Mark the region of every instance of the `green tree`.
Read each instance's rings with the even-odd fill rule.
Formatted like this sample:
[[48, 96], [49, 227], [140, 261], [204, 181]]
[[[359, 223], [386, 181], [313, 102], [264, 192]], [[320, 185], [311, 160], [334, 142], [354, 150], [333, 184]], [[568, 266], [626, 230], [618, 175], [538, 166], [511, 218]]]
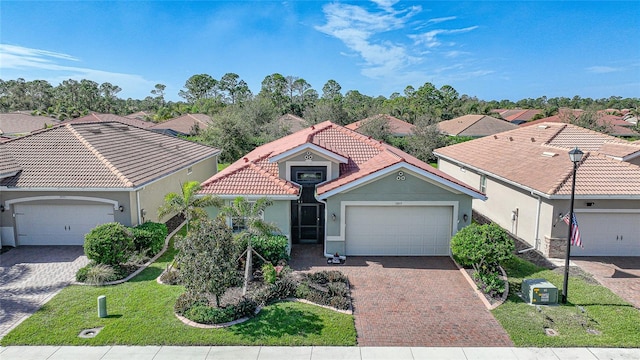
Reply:
[[189, 230], [189, 225], [192, 220], [205, 218], [208, 216], [203, 208], [210, 206], [221, 206], [222, 202], [219, 198], [208, 195], [200, 196], [196, 194], [201, 190], [200, 182], [195, 181], [191, 181], [181, 184], [181, 194], [172, 192], [165, 195], [164, 202], [158, 209], [158, 217], [161, 219], [168, 215], [177, 214], [184, 217], [187, 222], [187, 233]]
[[253, 275], [252, 257], [253, 253], [262, 258], [263, 261], [268, 262], [263, 257], [252, 249], [252, 237], [268, 236], [281, 231], [276, 226], [263, 220], [263, 216], [265, 209], [274, 203], [266, 198], [260, 198], [253, 202], [248, 201], [242, 197], [237, 197], [227, 206], [222, 207], [220, 214], [231, 219], [234, 226], [238, 231], [236, 238], [242, 243], [246, 240], [247, 244], [247, 248], [242, 256], [246, 255], [244, 284], [243, 289], [243, 294], [246, 293], [247, 286]]
[[436, 157], [433, 154], [433, 150], [447, 145], [446, 137], [439, 132], [436, 122], [427, 117], [422, 117], [415, 123], [415, 127], [412, 134], [408, 140], [407, 149], [409, 153], [426, 162], [431, 162], [436, 161]]
[[187, 291], [196, 294], [214, 294], [216, 301], [216, 305], [220, 308], [220, 300], [228, 288], [235, 286], [239, 283], [239, 279], [234, 258], [234, 249], [231, 229], [225, 223], [224, 218], [218, 217], [212, 221], [207, 220], [199, 222], [193, 230], [175, 243], [179, 252], [176, 257], [176, 261], [180, 264], [179, 276]]
[[389, 140], [393, 135], [388, 119], [383, 115], [377, 115], [379, 116], [374, 116], [364, 121], [358, 131], [363, 134], [371, 137], [375, 139], [389, 143]]
[[198, 74], [190, 77], [186, 82], [184, 86], [185, 90], [180, 90], [179, 96], [185, 99], [189, 103], [194, 104], [198, 99], [216, 98], [218, 94], [216, 89], [218, 82], [214, 78], [207, 74]]
[[497, 271], [497, 266], [511, 257], [515, 249], [514, 242], [505, 230], [495, 223], [480, 225], [473, 223], [458, 231], [451, 241], [451, 248], [454, 259], [460, 264], [464, 266], [472, 266], [477, 272], [486, 274]]

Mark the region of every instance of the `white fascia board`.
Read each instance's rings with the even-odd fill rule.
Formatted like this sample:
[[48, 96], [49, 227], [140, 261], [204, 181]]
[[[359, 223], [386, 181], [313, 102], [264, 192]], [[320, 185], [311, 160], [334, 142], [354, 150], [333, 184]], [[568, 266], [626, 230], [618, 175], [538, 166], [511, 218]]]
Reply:
[[327, 150], [317, 145], [310, 143], [306, 143], [292, 149], [279, 154], [269, 158], [269, 163], [276, 163], [286, 159], [294, 156], [302, 152], [311, 150], [316, 152], [330, 159], [340, 163], [348, 163], [348, 158]]
[[250, 194], [252, 195], [244, 194], [225, 194], [221, 195], [211, 194], [197, 194], [196, 197], [202, 198], [207, 195], [211, 195], [219, 198], [225, 200], [233, 200], [239, 197], [241, 197], [247, 200], [255, 200], [265, 198], [272, 200], [296, 200], [300, 197], [296, 195], [262, 195]]
[[389, 173], [403, 169], [413, 172], [421, 176], [459, 192], [470, 196], [476, 199], [485, 200], [488, 198], [487, 197], [477, 192], [467, 188], [448, 180], [410, 164], [402, 162], [380, 170], [371, 174], [329, 191], [316, 198], [326, 199], [339, 193], [344, 192], [389, 174]]
[[137, 190], [133, 188], [63, 188], [31, 187], [22, 187], [18, 188], [8, 187], [0, 187], [1, 191], [12, 192], [131, 192]]

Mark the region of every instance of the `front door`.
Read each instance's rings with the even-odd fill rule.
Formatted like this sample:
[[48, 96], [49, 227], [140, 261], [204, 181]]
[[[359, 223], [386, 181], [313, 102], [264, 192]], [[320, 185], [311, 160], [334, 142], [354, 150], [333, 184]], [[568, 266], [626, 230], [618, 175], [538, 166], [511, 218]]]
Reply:
[[326, 180], [326, 167], [299, 167], [292, 167], [291, 171], [292, 181], [302, 185], [302, 190], [300, 198], [291, 202], [291, 209], [292, 243], [322, 243], [324, 236], [324, 204], [318, 202], [315, 198], [314, 194], [316, 185]]

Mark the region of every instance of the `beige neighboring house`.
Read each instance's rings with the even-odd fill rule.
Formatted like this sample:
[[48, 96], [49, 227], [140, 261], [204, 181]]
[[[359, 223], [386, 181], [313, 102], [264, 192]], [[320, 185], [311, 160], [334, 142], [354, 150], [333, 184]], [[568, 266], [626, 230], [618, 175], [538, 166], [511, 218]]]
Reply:
[[487, 201], [473, 201], [474, 211], [487, 217], [550, 257], [564, 257], [568, 227], [560, 218], [569, 211], [573, 165], [567, 152], [577, 146], [585, 153], [578, 166], [576, 179], [575, 210], [584, 247], [572, 247], [571, 256], [640, 256], [640, 144], [630, 142], [572, 125], [560, 123], [542, 123], [434, 150], [440, 170], [468, 184], [475, 184], [476, 188], [487, 195]]
[[66, 120], [62, 123], [66, 124], [89, 123], [112, 122], [118, 122], [126, 125], [133, 126], [144, 129], [148, 128], [154, 125], [154, 122], [145, 121], [134, 118], [130, 118], [117, 115], [113, 114], [95, 113], [91, 113], [91, 114], [78, 118], [70, 120]]
[[533, 109], [495, 109], [491, 112], [497, 113], [505, 120], [514, 124], [519, 125], [526, 122], [531, 121], [534, 117], [542, 112], [541, 110]]
[[[604, 111], [598, 113], [596, 120], [597, 124], [606, 128], [609, 135], [621, 137], [633, 137], [640, 136], [638, 132], [633, 129], [633, 124], [627, 121], [621, 116], [613, 115]], [[574, 117], [578, 118], [586, 112], [579, 109], [564, 109], [560, 109], [559, 114], [533, 121], [521, 124], [520, 126], [534, 126], [539, 124], [548, 122], [569, 123], [570, 118]]]
[[22, 112], [14, 112], [10, 113], [0, 113], [0, 136], [8, 138], [25, 135], [38, 130], [44, 129], [44, 128], [58, 124], [60, 121], [52, 118], [41, 116], [35, 116]]
[[291, 134], [299, 131], [305, 128], [310, 125], [302, 118], [292, 114], [286, 114], [281, 116], [277, 119], [277, 123], [281, 128], [285, 129], [287, 133]]
[[181, 184], [188, 181], [203, 181], [216, 173], [219, 149], [156, 133], [114, 121], [108, 122], [69, 123], [11, 140], [0, 144], [0, 237], [2, 246], [41, 245], [83, 245], [85, 233], [97, 225], [116, 221], [129, 227], [148, 221], [158, 221], [157, 210], [167, 192], [181, 192]]
[[361, 127], [369, 121], [379, 119], [383, 119], [387, 121], [389, 125], [392, 135], [400, 137], [408, 136], [412, 134], [415, 127], [414, 125], [404, 121], [392, 116], [385, 114], [378, 114], [356, 122], [346, 125], [345, 127], [351, 130], [358, 132]]
[[179, 135], [184, 136], [193, 135], [196, 129], [203, 130], [208, 127], [212, 120], [210, 116], [203, 114], [187, 114], [156, 124], [150, 127], [150, 130], [174, 136]]
[[518, 127], [518, 126], [512, 123], [486, 115], [465, 115], [460, 117], [445, 121], [441, 121], [437, 125], [441, 133], [452, 136], [482, 137], [506, 131], [512, 130]]
[[134, 113], [126, 115], [125, 117], [127, 118], [136, 119], [140, 120], [145, 121], [153, 116], [153, 113], [143, 111], [139, 111]]

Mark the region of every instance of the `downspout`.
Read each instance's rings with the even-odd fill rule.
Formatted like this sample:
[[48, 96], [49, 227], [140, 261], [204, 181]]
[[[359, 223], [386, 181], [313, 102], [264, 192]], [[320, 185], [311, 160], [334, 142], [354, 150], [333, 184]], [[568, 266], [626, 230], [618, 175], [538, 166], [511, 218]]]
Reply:
[[136, 198], [137, 204], [136, 209], [137, 207], [137, 221], [138, 225], [141, 225], [141, 214], [140, 201], [139, 190], [136, 190]]
[[539, 241], [539, 232], [541, 208], [541, 197], [531, 192], [531, 195], [536, 197], [538, 201], [537, 206], [536, 215], [535, 226], [535, 230], [534, 243], [533, 247], [518, 251], [519, 254], [533, 250], [538, 249]]
[[328, 209], [327, 202], [317, 198], [317, 196], [315, 196], [317, 201], [325, 205], [324, 223], [323, 240], [323, 252], [325, 257], [331, 257], [334, 255], [328, 255], [326, 252], [326, 245], [328, 216]]

